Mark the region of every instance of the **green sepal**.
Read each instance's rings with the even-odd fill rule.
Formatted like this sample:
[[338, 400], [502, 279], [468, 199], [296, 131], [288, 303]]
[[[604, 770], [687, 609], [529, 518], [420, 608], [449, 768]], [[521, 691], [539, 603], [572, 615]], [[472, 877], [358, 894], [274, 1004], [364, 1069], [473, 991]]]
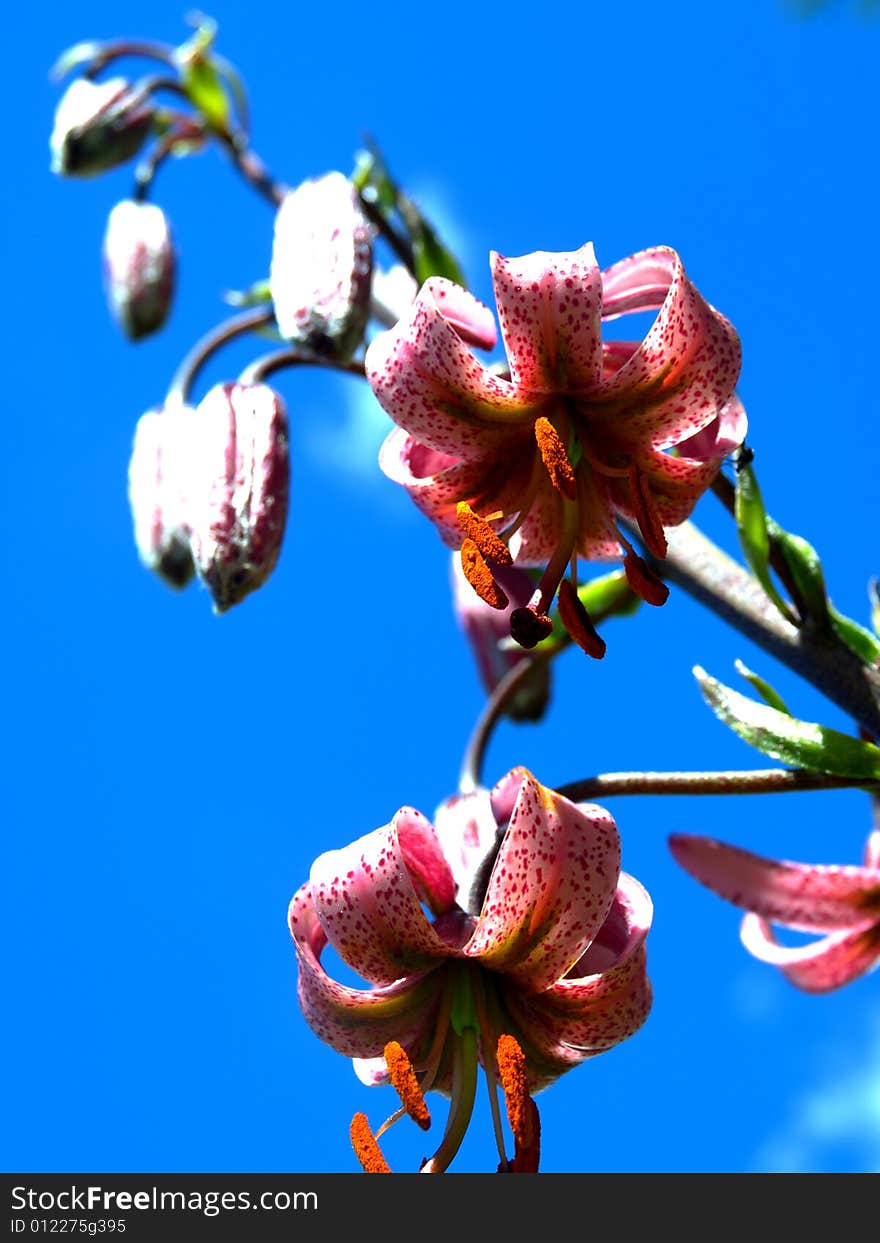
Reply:
[[272, 297], [269, 279], [263, 279], [253, 284], [245, 290], [227, 290], [222, 297], [227, 304], [239, 308], [246, 308], [265, 305], [271, 303]]
[[212, 127], [222, 131], [228, 131], [231, 110], [228, 92], [211, 55], [211, 50], [216, 34], [216, 22], [200, 16], [198, 26], [193, 36], [175, 51], [175, 57], [181, 77], [182, 83], [190, 101]]
[[781, 597], [771, 577], [769, 565], [770, 546], [769, 523], [756, 477], [750, 463], [736, 465], [736, 478], [734, 514], [738, 530], [740, 543], [746, 562], [767, 596], [785, 619], [793, 624], [797, 623], [790, 607]]
[[766, 704], [780, 712], [790, 716], [792, 715], [784, 700], [767, 681], [746, 667], [742, 660], [735, 660], [735, 666], [740, 675], [748, 681], [761, 697]]
[[751, 700], [712, 678], [697, 665], [693, 671], [704, 697], [716, 716], [746, 742], [764, 754], [796, 768], [872, 782], [880, 779], [880, 747], [815, 723], [801, 721], [768, 705]]

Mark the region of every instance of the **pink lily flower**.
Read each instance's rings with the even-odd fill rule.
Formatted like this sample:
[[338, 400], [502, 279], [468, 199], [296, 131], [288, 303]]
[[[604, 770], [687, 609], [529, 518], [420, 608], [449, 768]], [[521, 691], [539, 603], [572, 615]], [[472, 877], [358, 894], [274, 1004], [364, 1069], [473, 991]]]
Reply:
[[[722, 897], [747, 910], [741, 928], [742, 943], [759, 960], [778, 966], [794, 986], [811, 993], [830, 992], [872, 971], [880, 962], [880, 829], [868, 837], [862, 866], [814, 865], [775, 861], [703, 836], [674, 835], [668, 840], [674, 858], [695, 878]], [[816, 940], [800, 946], [784, 946], [775, 939], [771, 922], [799, 931], [825, 934]]]
[[[496, 1052], [500, 1036], [510, 1037], [522, 1052], [528, 1092], [539, 1090], [582, 1061], [613, 1047], [641, 1027], [651, 1005], [644, 942], [651, 921], [652, 903], [638, 882], [620, 870], [620, 842], [613, 818], [597, 805], [576, 805], [539, 784], [524, 768], [515, 768], [493, 788], [450, 799], [438, 811], [436, 828], [412, 807], [401, 808], [390, 823], [342, 849], [322, 854], [292, 901], [288, 918], [298, 958], [300, 1004], [307, 1023], [321, 1040], [355, 1061], [356, 1074], [368, 1085], [393, 1082], [407, 1105], [413, 1081], [404, 1095], [399, 1064], [408, 1060], [422, 1094], [430, 1088], [451, 1098], [449, 1119], [441, 1146], [423, 1169], [431, 1173], [446, 1169], [457, 1152], [471, 1116], [479, 1064], [486, 1072], [498, 1137], [501, 1133], [495, 1087], [500, 1072]], [[370, 986], [362, 989], [333, 981], [320, 962], [327, 944]], [[351, 1138], [366, 1169], [382, 1168], [382, 1159], [361, 1113]], [[520, 1115], [530, 1114], [534, 1105], [520, 1100]], [[510, 1167], [499, 1143], [502, 1168]]]
[[[600, 273], [591, 243], [574, 252], [540, 252], [514, 259], [492, 254], [493, 283], [508, 361], [507, 372], [483, 365], [467, 344], [493, 345], [464, 334], [444, 308], [464, 293], [444, 278], [429, 278], [398, 325], [375, 338], [366, 352], [366, 373], [379, 402], [397, 424], [381, 449], [380, 464], [386, 475], [403, 485], [450, 546], [461, 550], [465, 572], [478, 594], [501, 609], [492, 571], [509, 563], [545, 568], [527, 608], [514, 611], [510, 633], [527, 648], [549, 632], [549, 608], [567, 571], [578, 560], [623, 559], [632, 587], [647, 601], [661, 605], [669, 593], [617, 527], [620, 515], [638, 528], [647, 550], [660, 559], [666, 554], [665, 529], [682, 523], [717, 475], [722, 460], [744, 439], [747, 418], [734, 390], [742, 362], [739, 340], [731, 324], [704, 300], [686, 276], [677, 252], [663, 247], [642, 251]], [[604, 342], [602, 321], [642, 311], [658, 311], [644, 341]], [[576, 606], [564, 608], [564, 622], [578, 642]]]

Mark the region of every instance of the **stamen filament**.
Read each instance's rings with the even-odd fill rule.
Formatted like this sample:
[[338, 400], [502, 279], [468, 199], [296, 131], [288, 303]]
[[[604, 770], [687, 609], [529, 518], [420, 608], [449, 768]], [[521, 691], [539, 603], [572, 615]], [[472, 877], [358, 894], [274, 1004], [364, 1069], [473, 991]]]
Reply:
[[497, 1148], [500, 1156], [502, 1170], [508, 1170], [509, 1164], [505, 1150], [504, 1137], [498, 1099], [498, 1083], [494, 1061], [486, 1052], [496, 1046], [485, 995], [485, 981], [480, 973], [474, 973], [473, 992], [475, 1007], [480, 1034], [480, 1046], [484, 1052], [483, 1067], [489, 1095], [490, 1109]]
[[442, 1173], [447, 1169], [459, 1150], [471, 1118], [475, 1100], [478, 1064], [477, 1031], [472, 1027], [465, 1027], [457, 1036], [454, 1049], [452, 1097], [445, 1134], [438, 1150], [421, 1168], [421, 1173]]

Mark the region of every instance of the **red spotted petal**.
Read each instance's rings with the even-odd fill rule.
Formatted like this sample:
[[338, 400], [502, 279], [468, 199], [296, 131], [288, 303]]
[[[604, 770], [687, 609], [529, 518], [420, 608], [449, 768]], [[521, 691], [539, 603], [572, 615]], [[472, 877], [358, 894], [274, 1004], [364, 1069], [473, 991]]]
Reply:
[[319, 959], [327, 941], [313, 903], [310, 883], [305, 883], [290, 903], [289, 924], [296, 949], [299, 970], [298, 997], [305, 1019], [317, 1036], [337, 1051], [349, 1057], [370, 1057], [379, 1055], [389, 1040], [397, 1040], [406, 1046], [425, 1028], [430, 1032], [442, 989], [442, 981], [434, 973], [415, 974], [390, 986], [362, 990], [340, 984], [327, 975]]
[[677, 862], [695, 878], [725, 899], [768, 920], [804, 931], [832, 931], [858, 928], [880, 908], [880, 869], [854, 866], [813, 865], [775, 861], [706, 837], [674, 835], [669, 838], [670, 849]]
[[628, 313], [656, 310], [662, 306], [674, 277], [678, 258], [674, 250], [667, 247], [656, 247], [641, 251], [612, 265], [602, 273], [603, 293], [602, 319], [609, 320]]
[[530, 420], [536, 401], [485, 367], [473, 354], [449, 321], [441, 313], [429, 288], [423, 287], [407, 315], [393, 328], [375, 337], [364, 356], [367, 377], [379, 402], [391, 417], [425, 447], [469, 461], [502, 453], [508, 430]]
[[596, 937], [614, 900], [620, 865], [620, 842], [614, 821], [604, 809], [591, 805], [577, 806], [538, 783], [525, 772], [493, 870], [477, 926], [464, 951], [470, 957], [479, 959], [485, 967], [507, 974], [532, 992], [548, 988], [573, 966]]
[[368, 983], [385, 985], [419, 972], [449, 955], [449, 949], [427, 921], [410, 873], [401, 839], [411, 833], [426, 835], [431, 827], [414, 809], [402, 808], [389, 825], [368, 834], [345, 848], [324, 853], [313, 864], [310, 876], [311, 899], [323, 933], [342, 959]]
[[808, 945], [793, 947], [782, 946], [777, 942], [767, 921], [754, 914], [744, 916], [741, 931], [742, 943], [756, 957], [763, 961], [780, 967], [784, 975], [798, 988], [811, 993], [828, 992], [847, 984], [875, 969], [880, 961], [880, 918], [864, 923], [858, 929], [831, 933]]
[[497, 329], [492, 311], [469, 292], [448, 279], [433, 276], [427, 280], [423, 288], [433, 299], [437, 309], [466, 343], [486, 350], [493, 349], [497, 340]]
[[651, 1007], [652, 993], [646, 970], [645, 938], [652, 922], [652, 902], [641, 885], [626, 873], [622, 873], [614, 903], [595, 941], [568, 974], [545, 991], [537, 994], [515, 989], [504, 989], [504, 1004], [527, 1041], [542, 1086], [586, 1058], [606, 1050], [632, 1035], [643, 1023]]
[[706, 302], [686, 276], [678, 255], [670, 264], [671, 274], [668, 292], [653, 325], [642, 343], [612, 375], [606, 377], [591, 398], [590, 417], [597, 426], [607, 418], [616, 436], [625, 437], [630, 444], [646, 442], [656, 449], [671, 447], [701, 431], [715, 419], [732, 396], [740, 373], [741, 351], [738, 335], [728, 321]]
[[591, 391], [600, 381], [602, 372], [601, 318], [602, 280], [591, 243], [576, 251], [555, 253], [541, 251], [517, 258], [506, 258], [493, 252], [491, 260], [497, 306], [513, 381], [529, 392]]

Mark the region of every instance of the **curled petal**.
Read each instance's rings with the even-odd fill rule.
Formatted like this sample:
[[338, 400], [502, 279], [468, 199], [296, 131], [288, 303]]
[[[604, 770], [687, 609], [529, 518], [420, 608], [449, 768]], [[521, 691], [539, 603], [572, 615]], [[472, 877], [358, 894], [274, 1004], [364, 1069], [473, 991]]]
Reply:
[[530, 397], [486, 368], [472, 353], [454, 327], [439, 310], [430, 288], [423, 287], [408, 314], [393, 328], [375, 337], [365, 355], [366, 374], [375, 394], [386, 412], [424, 446], [469, 462], [503, 451], [506, 431], [528, 420], [536, 405]]
[[528, 391], [539, 393], [566, 390], [589, 391], [600, 382], [602, 371], [601, 321], [602, 280], [591, 242], [576, 251], [555, 253], [541, 251], [517, 258], [506, 258], [493, 252], [491, 261], [496, 300], [513, 381]]
[[777, 942], [767, 921], [754, 914], [747, 914], [743, 919], [741, 935], [744, 946], [758, 959], [780, 967], [784, 975], [798, 988], [811, 993], [827, 992], [847, 984], [875, 969], [880, 961], [880, 920], [865, 921], [858, 929], [831, 933], [807, 945], [792, 947], [782, 946]]
[[612, 421], [615, 435], [632, 444], [648, 442], [657, 450], [672, 446], [701, 431], [717, 417], [732, 395], [740, 372], [741, 350], [738, 336], [730, 323], [704, 300], [685, 274], [680, 260], [676, 255], [667, 295], [645, 340], [612, 375], [604, 379], [594, 395], [592, 413], [597, 422], [604, 417]]
[[423, 1030], [431, 1032], [440, 990], [432, 973], [420, 973], [388, 986], [371, 989], [359, 989], [340, 984], [329, 976], [320, 962], [320, 956], [327, 943], [312, 900], [310, 885], [306, 883], [297, 893], [290, 904], [289, 925], [296, 949], [299, 972], [298, 995], [303, 1014], [310, 1027], [321, 1040], [345, 1056], [366, 1058], [380, 1055], [389, 1039], [410, 1046]]
[[411, 833], [425, 835], [427, 822], [413, 809], [402, 808], [389, 825], [368, 834], [347, 847], [322, 854], [313, 864], [310, 876], [311, 899], [323, 933], [341, 958], [366, 981], [383, 986], [419, 971], [449, 956], [449, 949], [427, 921], [407, 865], [406, 853], [400, 841]]
[[673, 278], [678, 260], [675, 251], [667, 247], [657, 247], [644, 250], [622, 260], [602, 272], [603, 293], [602, 320], [609, 320], [628, 313], [656, 310], [662, 306]]
[[464, 342], [475, 347], [489, 350], [495, 346], [497, 339], [497, 329], [492, 311], [469, 292], [447, 279], [433, 276], [425, 282], [424, 291], [431, 296], [438, 311], [455, 330]]
[[531, 991], [546, 989], [567, 972], [596, 937], [614, 900], [620, 865], [620, 845], [616, 825], [607, 811], [594, 805], [577, 806], [536, 782], [525, 770], [491, 876], [477, 926], [464, 951], [470, 957], [479, 958], [483, 966], [505, 973]]
[[645, 939], [651, 923], [653, 911], [651, 900], [641, 885], [626, 873], [622, 873], [612, 909], [595, 941], [568, 974], [544, 992], [533, 994], [511, 989], [505, 990], [504, 1004], [530, 1042], [530, 1059], [538, 1070], [540, 1087], [586, 1058], [606, 1050], [632, 1035], [641, 1026], [650, 1010], [652, 995], [646, 969]]
[[466, 910], [468, 894], [477, 870], [495, 848], [498, 829], [493, 812], [490, 792], [482, 787], [470, 793], [454, 796], [438, 806], [434, 819], [436, 834], [455, 880], [460, 903]]
[[420, 896], [436, 916], [449, 910], [455, 904], [455, 883], [452, 872], [444, 856], [440, 841], [432, 825], [419, 812], [406, 808], [395, 819], [400, 847], [411, 878]]
[[698, 880], [723, 898], [768, 920], [804, 931], [831, 931], [858, 928], [869, 918], [876, 918], [880, 901], [880, 869], [851, 866], [813, 865], [774, 861], [706, 837], [674, 835], [669, 838], [670, 849], [677, 862]]

